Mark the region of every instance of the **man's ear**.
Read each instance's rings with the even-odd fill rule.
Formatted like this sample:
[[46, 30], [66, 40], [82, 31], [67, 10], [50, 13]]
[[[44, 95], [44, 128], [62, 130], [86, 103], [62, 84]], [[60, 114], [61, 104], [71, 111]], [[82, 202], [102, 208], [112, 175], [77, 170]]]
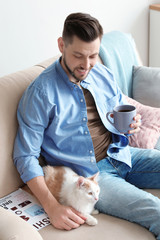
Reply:
[[58, 40], [58, 46], [61, 53], [63, 53], [64, 47], [64, 41], [62, 37], [59, 37]]

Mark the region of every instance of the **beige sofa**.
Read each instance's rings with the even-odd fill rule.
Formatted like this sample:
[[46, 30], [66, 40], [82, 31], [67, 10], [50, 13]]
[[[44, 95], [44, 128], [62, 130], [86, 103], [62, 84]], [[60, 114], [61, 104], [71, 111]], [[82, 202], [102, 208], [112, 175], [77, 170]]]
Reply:
[[[13, 147], [15, 137], [17, 129], [17, 125], [16, 112], [18, 103], [24, 91], [29, 84], [49, 65], [58, 57], [55, 57], [32, 67], [23, 71], [20, 71], [0, 78], [0, 134], [1, 132], [0, 141], [0, 197], [3, 197], [8, 194], [14, 191], [23, 186], [23, 184], [15, 167], [13, 163], [12, 157]], [[104, 240], [108, 239], [117, 240], [152, 240], [156, 238], [146, 229], [136, 224], [107, 215], [100, 214], [96, 216], [98, 220], [98, 225], [92, 227], [85, 224], [77, 229], [69, 231], [70, 232], [65, 231], [57, 230], [52, 226], [50, 225], [40, 230], [39, 232], [44, 240], [69, 240], [73, 239], [98, 240], [96, 239]], [[151, 190], [152, 193], [160, 197], [160, 190]], [[0, 224], [2, 223], [3, 219], [2, 213], [0, 216]], [[6, 224], [6, 232], [8, 227]], [[33, 239], [37, 239], [33, 235]], [[0, 238], [2, 240], [7, 240], [2, 238]]]

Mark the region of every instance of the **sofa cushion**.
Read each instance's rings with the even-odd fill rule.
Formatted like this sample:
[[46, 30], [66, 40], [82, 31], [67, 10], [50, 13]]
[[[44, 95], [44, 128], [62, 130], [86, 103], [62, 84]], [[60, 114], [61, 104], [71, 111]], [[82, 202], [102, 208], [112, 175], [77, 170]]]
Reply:
[[[0, 240], [29, 240], [43, 240], [40, 234], [33, 228], [31, 224], [29, 224], [17, 215], [11, 211], [7, 210], [6, 210], [2, 207], [0, 207], [0, 219], [1, 217], [0, 226]], [[6, 228], [7, 226], [7, 230]]]
[[160, 96], [159, 92], [160, 86], [160, 68], [151, 67], [139, 66], [134, 66], [133, 69], [133, 91], [132, 89], [133, 98], [139, 102], [140, 102], [143, 104], [148, 105], [154, 107], [160, 107]]
[[160, 152], [160, 136], [155, 146], [155, 149], [159, 150]]
[[137, 113], [141, 114], [142, 120], [142, 124], [140, 127], [141, 131], [136, 134], [130, 136], [129, 138], [130, 146], [134, 147], [147, 148], [153, 149], [156, 145], [160, 136], [160, 108], [156, 108], [144, 105], [140, 103], [133, 99], [126, 96], [128, 102], [136, 107]]
[[108, 239], [113, 240], [138, 240], [136, 239], [144, 240], [148, 239], [149, 240], [155, 240], [154, 236], [146, 229], [137, 224], [129, 222], [125, 220], [102, 214], [100, 214], [95, 216], [98, 220], [98, 224], [95, 226], [89, 226], [85, 224], [74, 230], [68, 231], [64, 231], [55, 229], [54, 227], [50, 225], [44, 228], [39, 231], [43, 239], [46, 240], [56, 239], [61, 240], [73, 240], [71, 239], [81, 240], [83, 239], [90, 240], [88, 239], [95, 240], [99, 239], [102, 240]]
[[4, 77], [0, 78], [0, 107], [1, 111], [0, 118], [0, 131], [1, 135], [0, 140], [0, 149], [1, 147], [0, 156], [1, 161], [0, 184], [0, 198], [19, 188], [23, 184], [20, 180], [19, 175], [13, 163], [12, 156], [14, 141], [16, 134], [18, 123], [17, 125], [17, 120], [16, 115], [18, 103], [23, 93], [26, 88], [30, 83], [32, 81], [44, 70], [43, 68], [38, 66], [34, 66], [26, 70], [11, 74]]
[[61, 55], [57, 55], [57, 56], [50, 58], [44, 61], [37, 64], [35, 65], [41, 67], [45, 69], [50, 65], [56, 61], [60, 56]]

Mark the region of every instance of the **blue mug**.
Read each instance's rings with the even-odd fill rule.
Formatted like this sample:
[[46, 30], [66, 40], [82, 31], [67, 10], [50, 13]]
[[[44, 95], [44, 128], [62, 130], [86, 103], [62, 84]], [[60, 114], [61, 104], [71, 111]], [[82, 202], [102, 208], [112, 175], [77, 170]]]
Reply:
[[[108, 112], [106, 116], [108, 121], [121, 133], [125, 133], [124, 134], [128, 133], [128, 131], [132, 129], [130, 126], [131, 123], [136, 122], [132, 119], [136, 116], [136, 107], [132, 105], [119, 105], [121, 106], [116, 106], [113, 110], [113, 112]], [[113, 118], [111, 118], [110, 114], [113, 114]]]

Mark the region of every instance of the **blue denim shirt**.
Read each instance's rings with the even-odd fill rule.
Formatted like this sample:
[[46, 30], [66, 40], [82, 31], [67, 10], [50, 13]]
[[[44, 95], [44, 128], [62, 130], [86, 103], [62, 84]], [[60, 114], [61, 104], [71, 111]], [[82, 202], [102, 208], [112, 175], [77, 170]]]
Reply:
[[[81, 88], [75, 84], [71, 82], [62, 67], [59, 60], [58, 60], [50, 66], [44, 71], [40, 75], [36, 80], [32, 82], [25, 92], [20, 101], [17, 114], [19, 125], [14, 148], [14, 162], [24, 182], [28, 181], [35, 177], [43, 175], [43, 171], [38, 160], [40, 153], [44, 156], [48, 164], [53, 165], [65, 165], [70, 167], [80, 175], [87, 176], [94, 174], [98, 171], [94, 151], [93, 144], [87, 124], [87, 113], [86, 104], [83, 92]], [[114, 159], [124, 162], [131, 167], [131, 159], [128, 147], [128, 139], [125, 135], [121, 134], [110, 124], [106, 118], [106, 113], [113, 110], [114, 106], [127, 103], [116, 83], [111, 72], [106, 67], [99, 63], [96, 63], [85, 80], [81, 81], [81, 86], [89, 90], [94, 98], [99, 115], [104, 125], [112, 134], [112, 142], [106, 150], [108, 155]]]

